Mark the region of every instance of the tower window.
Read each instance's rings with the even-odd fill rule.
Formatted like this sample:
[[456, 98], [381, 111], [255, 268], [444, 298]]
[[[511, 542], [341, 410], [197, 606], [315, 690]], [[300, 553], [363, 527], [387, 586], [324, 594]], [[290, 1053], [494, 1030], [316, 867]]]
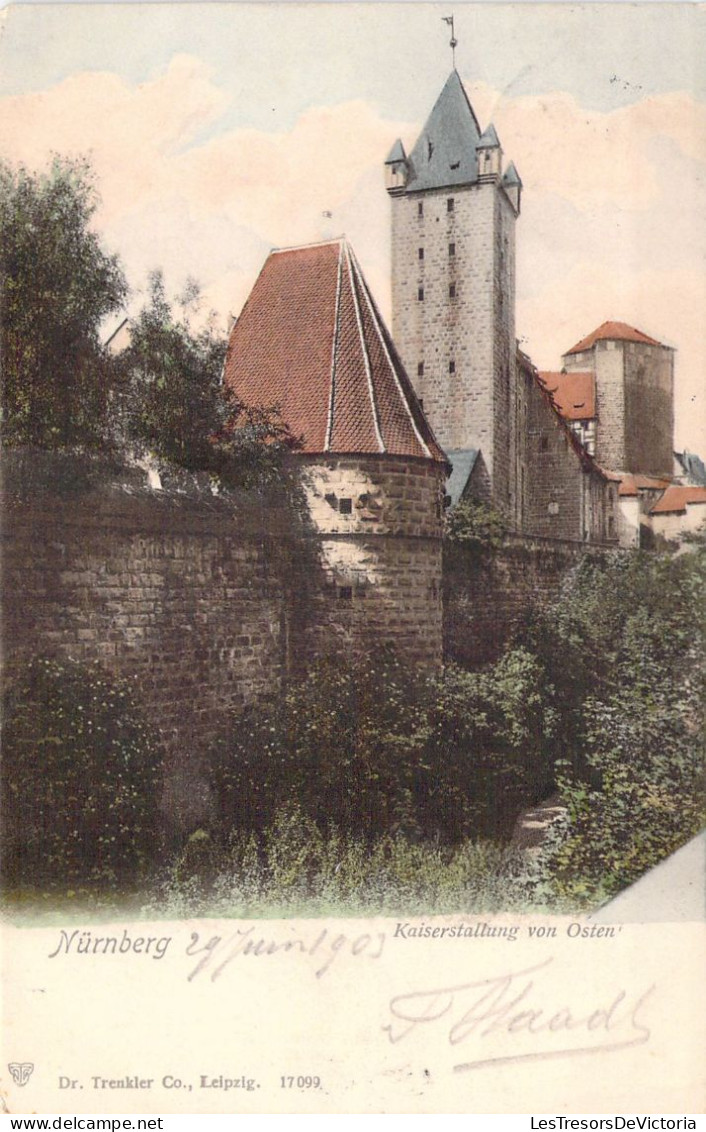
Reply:
[[447, 201], [447, 212], [450, 212], [449, 213], [454, 211], [454, 198], [448, 198]]
[[418, 291], [418, 298], [419, 302], [424, 300], [424, 288], [419, 286]]
[[449, 289], [449, 297], [451, 298], [455, 298], [456, 296], [456, 285], [454, 284], [450, 284]]
[[352, 498], [341, 498], [339, 501], [339, 511], [341, 514], [345, 514], [349, 515], [352, 514]]
[[454, 362], [453, 360], [449, 362], [449, 372], [450, 374], [454, 374], [456, 370], [455, 360]]
[[424, 375], [424, 364], [423, 362], [419, 362], [417, 366], [417, 375], [420, 377]]
[[346, 600], [351, 600], [353, 596], [353, 591], [352, 586], [338, 586], [338, 595], [339, 599]]
[[448, 254], [450, 258], [455, 257], [456, 251], [456, 246], [454, 242], [448, 244]]
[[420, 261], [424, 260], [424, 249], [425, 248], [421, 247], [418, 250], [418, 257]]
[[418, 217], [423, 217], [424, 213], [424, 206], [422, 201], [420, 201], [417, 205], [417, 213]]

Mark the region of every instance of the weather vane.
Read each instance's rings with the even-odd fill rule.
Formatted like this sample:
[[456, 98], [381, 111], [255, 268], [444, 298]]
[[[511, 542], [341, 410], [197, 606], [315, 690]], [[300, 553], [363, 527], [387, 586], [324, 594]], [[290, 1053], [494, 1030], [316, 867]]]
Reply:
[[450, 44], [452, 51], [452, 60], [454, 69], [455, 71], [455, 50], [458, 41], [456, 40], [454, 32], [454, 16], [452, 15], [448, 17], [442, 17], [442, 20], [450, 26], [451, 30], [451, 35]]

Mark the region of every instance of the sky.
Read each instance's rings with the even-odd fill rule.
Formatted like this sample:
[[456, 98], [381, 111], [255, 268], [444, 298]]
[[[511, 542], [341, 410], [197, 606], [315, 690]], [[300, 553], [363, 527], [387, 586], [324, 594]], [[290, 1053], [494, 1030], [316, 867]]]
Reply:
[[409, 151], [452, 67], [447, 26], [440, 17], [455, 12], [456, 64], [482, 127], [495, 123], [507, 162], [514, 160], [523, 182], [522, 214], [517, 224], [517, 331], [523, 348], [541, 369], [559, 368], [561, 354], [605, 320], [623, 320], [676, 349], [676, 446], [706, 455], [706, 59], [706, 7], [682, 3], [582, 4], [259, 3], [11, 4], [0, 10], [0, 156], [42, 170], [53, 153], [90, 156], [103, 199], [94, 221], [107, 247], [121, 256], [132, 290], [133, 309], [142, 302], [149, 270], [161, 267], [174, 294], [194, 276], [223, 328], [240, 310], [270, 249], [346, 234], [389, 322], [389, 201], [383, 185], [383, 161], [398, 135]]

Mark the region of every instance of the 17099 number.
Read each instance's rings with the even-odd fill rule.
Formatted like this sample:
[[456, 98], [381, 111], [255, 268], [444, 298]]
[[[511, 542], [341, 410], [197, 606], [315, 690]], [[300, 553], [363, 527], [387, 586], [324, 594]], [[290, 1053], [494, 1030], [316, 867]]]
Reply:
[[280, 1081], [281, 1088], [290, 1089], [296, 1088], [299, 1089], [318, 1089], [321, 1085], [321, 1080], [319, 1076], [307, 1075], [299, 1076], [281, 1076]]

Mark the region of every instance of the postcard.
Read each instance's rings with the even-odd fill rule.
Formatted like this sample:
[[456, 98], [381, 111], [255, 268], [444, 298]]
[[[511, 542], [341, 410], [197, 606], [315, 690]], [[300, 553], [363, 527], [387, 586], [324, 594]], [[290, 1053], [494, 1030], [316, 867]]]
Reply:
[[12, 3], [0, 11], [0, 195], [3, 395], [2, 1106], [13, 1114], [521, 1113], [641, 1117], [640, 1127], [692, 1128], [703, 1105], [704, 799], [701, 759], [706, 444], [704, 7], [688, 4]]

